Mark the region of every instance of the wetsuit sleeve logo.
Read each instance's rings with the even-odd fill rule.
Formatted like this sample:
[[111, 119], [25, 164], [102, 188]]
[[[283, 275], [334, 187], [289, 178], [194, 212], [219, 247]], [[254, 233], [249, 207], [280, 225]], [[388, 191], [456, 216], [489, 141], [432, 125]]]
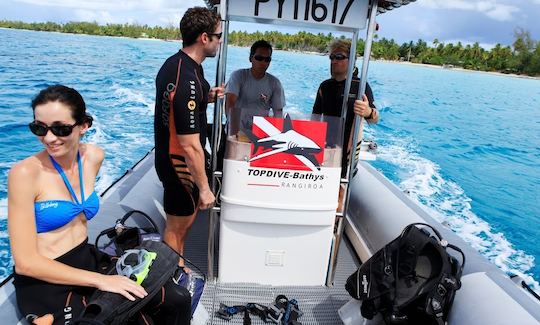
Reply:
[[194, 100], [190, 100], [187, 104], [188, 109], [192, 111], [196, 108], [196, 102]]

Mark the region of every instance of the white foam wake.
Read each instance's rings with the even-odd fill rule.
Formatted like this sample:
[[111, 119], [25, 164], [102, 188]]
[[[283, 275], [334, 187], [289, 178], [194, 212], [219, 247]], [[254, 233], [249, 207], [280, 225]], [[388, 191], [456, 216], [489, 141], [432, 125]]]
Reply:
[[[0, 200], [0, 219], [7, 219], [7, 202], [8, 202], [7, 198], [3, 198], [1, 199]], [[7, 231], [0, 231], [0, 238], [8, 238]]]
[[398, 175], [400, 188], [409, 193], [410, 197], [426, 208], [428, 213], [444, 225], [450, 228], [479, 252], [486, 257], [506, 273], [519, 275], [538, 292], [540, 292], [540, 285], [528, 272], [534, 265], [534, 257], [521, 250], [516, 249], [505, 237], [503, 233], [495, 232], [487, 222], [482, 219], [473, 212], [470, 204], [471, 200], [460, 186], [452, 181], [444, 179], [441, 175], [439, 166], [414, 152], [415, 144], [400, 138], [391, 139], [388, 145], [378, 146], [378, 159], [388, 162], [399, 167]]
[[[137, 110], [145, 115], [150, 116], [154, 114], [154, 108], [155, 104], [153, 99], [147, 98], [147, 93], [129, 88], [127, 88], [115, 83], [112, 87], [115, 96], [119, 100], [115, 103], [115, 107], [116, 106], [131, 110]], [[143, 105], [129, 105], [129, 103], [139, 103]]]

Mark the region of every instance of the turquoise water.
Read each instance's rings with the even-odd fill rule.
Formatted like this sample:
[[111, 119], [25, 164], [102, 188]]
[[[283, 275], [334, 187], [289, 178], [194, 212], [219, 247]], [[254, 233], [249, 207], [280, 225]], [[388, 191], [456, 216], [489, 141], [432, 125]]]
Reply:
[[[523, 275], [532, 283], [540, 280], [540, 246], [535, 238], [540, 238], [540, 168], [540, 81], [475, 73], [379, 62], [370, 64], [370, 83], [382, 114], [380, 124], [368, 128], [366, 138], [375, 139], [379, 145], [378, 159], [373, 164], [397, 185], [426, 207], [435, 218], [448, 225], [469, 243], [506, 272]], [[86, 99], [89, 111], [95, 118], [95, 124], [86, 140], [98, 144], [106, 150], [107, 156], [97, 183], [98, 190], [103, 190], [153, 146], [154, 77], [164, 60], [179, 48], [179, 43], [169, 42], [99, 37], [0, 29], [0, 106], [0, 260], [0, 278], [7, 276], [11, 269], [6, 221], [7, 211], [7, 173], [13, 163], [39, 150], [41, 146], [26, 126], [32, 119], [30, 100], [41, 88], [53, 83], [62, 83], [77, 88]], [[284, 84], [287, 102], [286, 110], [299, 115], [310, 113], [318, 83], [328, 77], [328, 59], [322, 56], [276, 51], [270, 69]], [[229, 52], [228, 72], [248, 66], [248, 49], [230, 47]], [[215, 83], [215, 60], [206, 60], [206, 77], [211, 84]]]

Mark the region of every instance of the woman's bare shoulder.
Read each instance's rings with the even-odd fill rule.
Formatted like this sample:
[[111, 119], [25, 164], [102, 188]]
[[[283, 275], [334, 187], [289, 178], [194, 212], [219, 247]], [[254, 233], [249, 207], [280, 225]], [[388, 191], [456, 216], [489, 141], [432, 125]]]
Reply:
[[81, 144], [80, 147], [81, 154], [85, 157], [86, 160], [94, 164], [96, 164], [100, 165], [102, 162], [104, 158], [104, 150], [98, 146], [93, 144]]
[[30, 179], [35, 180], [39, 175], [43, 169], [43, 163], [41, 159], [40, 154], [36, 154], [18, 162], [12, 165], [9, 175], [10, 179], [16, 178], [19, 179]]

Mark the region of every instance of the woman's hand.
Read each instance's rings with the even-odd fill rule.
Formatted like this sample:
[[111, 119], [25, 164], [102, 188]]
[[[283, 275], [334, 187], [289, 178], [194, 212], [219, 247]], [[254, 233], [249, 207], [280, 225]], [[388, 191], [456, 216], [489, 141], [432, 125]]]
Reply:
[[54, 321], [54, 318], [52, 314], [47, 314], [43, 316], [32, 320], [32, 324], [39, 325], [52, 325]]
[[131, 301], [135, 300], [135, 296], [141, 299], [148, 295], [144, 288], [138, 284], [134, 281], [124, 276], [118, 275], [103, 275], [98, 281], [97, 288], [102, 291], [117, 293], [122, 295]]

